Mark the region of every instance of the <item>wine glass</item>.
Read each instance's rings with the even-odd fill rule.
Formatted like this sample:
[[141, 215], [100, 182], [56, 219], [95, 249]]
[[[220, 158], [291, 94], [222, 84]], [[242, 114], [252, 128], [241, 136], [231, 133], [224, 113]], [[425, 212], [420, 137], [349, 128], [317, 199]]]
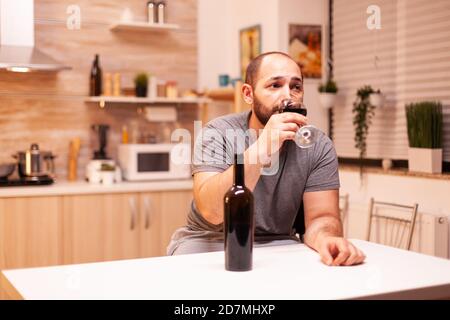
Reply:
[[[299, 147], [304, 149], [312, 147], [316, 143], [318, 136], [319, 130], [315, 126], [311, 125], [305, 125], [300, 128], [296, 133], [294, 141]], [[294, 112], [306, 116], [307, 114], [307, 110], [304, 104], [295, 104], [290, 101], [283, 101], [283, 107], [280, 112]]]

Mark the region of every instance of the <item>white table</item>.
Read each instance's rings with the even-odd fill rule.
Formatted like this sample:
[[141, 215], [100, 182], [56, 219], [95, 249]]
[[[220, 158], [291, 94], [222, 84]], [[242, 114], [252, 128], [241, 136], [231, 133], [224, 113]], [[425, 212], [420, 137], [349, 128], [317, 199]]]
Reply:
[[35, 299], [210, 299], [334, 299], [367, 298], [437, 298], [450, 297], [450, 260], [443, 259], [375, 244], [359, 240], [350, 240], [367, 254], [366, 264], [350, 267], [328, 267], [320, 262], [318, 254], [304, 245], [292, 245], [258, 248], [254, 249], [254, 269], [249, 272], [227, 272], [224, 268], [224, 252], [219, 252], [86, 264], [3, 271], [1, 275], [2, 290], [14, 298]]

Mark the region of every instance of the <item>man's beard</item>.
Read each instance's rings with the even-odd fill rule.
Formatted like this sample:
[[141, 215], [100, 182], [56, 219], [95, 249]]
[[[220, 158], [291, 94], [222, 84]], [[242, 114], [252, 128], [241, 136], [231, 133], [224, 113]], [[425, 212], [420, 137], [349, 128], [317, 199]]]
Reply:
[[261, 123], [265, 126], [274, 112], [272, 108], [268, 108], [263, 105], [255, 95], [254, 97], [254, 111], [257, 118]]

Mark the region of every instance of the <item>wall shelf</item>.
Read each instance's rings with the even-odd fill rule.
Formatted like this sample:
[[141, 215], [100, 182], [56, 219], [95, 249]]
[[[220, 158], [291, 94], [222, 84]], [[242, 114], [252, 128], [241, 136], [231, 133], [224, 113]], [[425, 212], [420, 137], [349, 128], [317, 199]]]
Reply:
[[160, 97], [156, 98], [141, 97], [127, 96], [97, 96], [93, 97], [89, 97], [85, 99], [85, 102], [98, 103], [102, 106], [106, 104], [119, 104], [117, 103], [126, 104], [200, 104], [209, 103], [211, 100], [207, 98], [197, 97], [191, 97], [169, 98], [164, 98]]
[[206, 96], [214, 100], [221, 101], [225, 101], [234, 102], [235, 96], [235, 89], [230, 87], [226, 88], [220, 88], [207, 90], [205, 93]]
[[111, 24], [110, 30], [115, 31], [122, 31], [126, 30], [131, 31], [155, 31], [160, 32], [165, 31], [176, 30], [180, 29], [179, 25], [173, 24], [160, 24], [156, 23], [138, 22], [120, 22], [112, 25]]

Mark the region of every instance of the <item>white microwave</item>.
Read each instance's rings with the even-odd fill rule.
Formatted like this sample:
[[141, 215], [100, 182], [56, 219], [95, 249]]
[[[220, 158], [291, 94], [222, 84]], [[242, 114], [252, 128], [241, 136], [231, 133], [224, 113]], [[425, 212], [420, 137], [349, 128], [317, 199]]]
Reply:
[[122, 170], [124, 179], [130, 181], [162, 180], [171, 179], [185, 179], [191, 177], [190, 160], [191, 162], [191, 150], [189, 144], [179, 143], [175, 144], [119, 144], [119, 164]]

